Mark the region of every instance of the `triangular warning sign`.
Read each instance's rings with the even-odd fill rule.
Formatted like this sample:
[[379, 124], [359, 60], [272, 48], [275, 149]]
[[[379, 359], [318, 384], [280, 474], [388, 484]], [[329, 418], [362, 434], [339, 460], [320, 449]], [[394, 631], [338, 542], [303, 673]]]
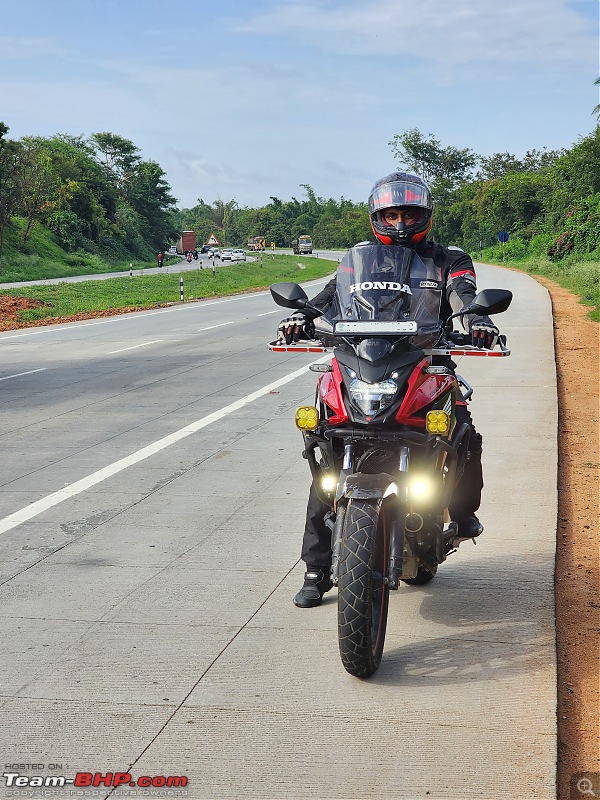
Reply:
[[211, 234], [208, 240], [207, 241], [207, 245], [218, 245], [219, 243], [217, 239], [214, 234]]

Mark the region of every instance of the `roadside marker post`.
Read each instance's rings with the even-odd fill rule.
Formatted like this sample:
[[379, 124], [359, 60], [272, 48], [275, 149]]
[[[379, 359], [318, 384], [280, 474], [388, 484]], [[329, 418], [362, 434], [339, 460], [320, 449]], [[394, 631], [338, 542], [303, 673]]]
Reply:
[[508, 232], [504, 231], [502, 231], [498, 233], [498, 239], [501, 243], [502, 245], [502, 260], [504, 263], [505, 251], [505, 243], [509, 240], [509, 236]]
[[180, 276], [179, 286], [180, 290], [180, 301], [183, 302], [184, 300], [184, 285], [183, 276]]
[[130, 263], [130, 267], [129, 274], [131, 278], [133, 276], [132, 267], [132, 263]]

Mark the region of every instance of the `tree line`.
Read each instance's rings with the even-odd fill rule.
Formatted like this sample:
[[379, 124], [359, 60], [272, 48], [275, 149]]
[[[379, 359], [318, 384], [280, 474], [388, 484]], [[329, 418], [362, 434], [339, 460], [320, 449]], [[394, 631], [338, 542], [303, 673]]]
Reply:
[[[481, 157], [468, 148], [444, 147], [436, 137], [413, 128], [395, 136], [389, 143], [401, 169], [406, 169], [422, 176], [431, 186], [435, 204], [432, 235], [442, 243], [455, 245], [472, 252], [498, 244], [498, 233], [506, 231], [510, 238], [506, 251], [515, 257], [545, 253], [557, 259], [571, 253], [592, 253], [600, 248], [600, 128], [565, 150], [529, 150], [522, 159], [506, 152]], [[222, 244], [244, 244], [248, 238], [260, 235], [280, 246], [290, 247], [291, 240], [300, 234], [311, 234], [315, 248], [345, 248], [363, 240], [373, 239], [366, 203], [318, 198], [310, 185], [301, 184], [308, 197], [301, 200], [294, 197], [288, 202], [271, 196], [270, 203], [260, 208], [240, 208], [234, 199], [227, 202], [217, 201], [211, 205], [200, 199], [195, 207], [176, 212], [181, 229], [195, 230], [199, 241], [205, 241], [214, 233]]]
[[184, 209], [178, 213], [181, 230], [194, 230], [199, 241], [206, 242], [211, 234], [215, 234], [222, 245], [245, 245], [250, 237], [263, 236], [267, 243], [274, 242], [279, 247], [290, 247], [293, 239], [302, 234], [309, 234], [319, 248], [346, 248], [368, 238], [371, 233], [366, 203], [354, 203], [343, 198], [339, 200], [318, 198], [309, 184], [301, 184], [308, 198], [299, 200], [295, 197], [288, 201], [272, 196], [269, 204], [259, 208], [239, 207], [235, 199], [225, 202], [218, 200], [211, 205], [199, 199], [198, 204], [190, 209]]
[[162, 169], [155, 161], [143, 160], [133, 142], [118, 135], [106, 132], [96, 133], [87, 138], [81, 136], [57, 135], [50, 137], [25, 137], [19, 140], [8, 139], [9, 128], [0, 121], [0, 256], [2, 251], [7, 226], [18, 227], [23, 245], [27, 243], [35, 225], [42, 225], [53, 232], [61, 246], [68, 251], [83, 250], [96, 253], [109, 259], [133, 256], [147, 258], [177, 237], [178, 232], [173, 214], [175, 201]]
[[[305, 197], [285, 200], [272, 196], [269, 203], [259, 208], [240, 207], [235, 200], [206, 202], [201, 198], [193, 208], [177, 209], [163, 169], [154, 161], [142, 159], [134, 143], [118, 135], [106, 132], [83, 136], [26, 137], [18, 141], [9, 139], [7, 126], [0, 122], [0, 256], [7, 226], [17, 227], [25, 245], [35, 224], [49, 228], [66, 251], [91, 251], [109, 259], [135, 256], [146, 260], [178, 239], [182, 230], [195, 230], [197, 242], [205, 242], [214, 233], [222, 245], [244, 245], [250, 237], [261, 236], [280, 247], [288, 247], [299, 234], [311, 234], [315, 248], [347, 248], [359, 241], [373, 239], [366, 202], [318, 198], [310, 184], [301, 184]], [[433, 134], [424, 134], [416, 128], [395, 135], [389, 144], [400, 168], [419, 173], [431, 186], [435, 202], [433, 236], [442, 243], [459, 246], [470, 252], [496, 244], [499, 231], [508, 231], [507, 255], [516, 257], [544, 253], [558, 259], [570, 254], [589, 254], [600, 250], [600, 127], [566, 150], [529, 150], [522, 159], [504, 151], [485, 158], [466, 148], [443, 146]]]
[[432, 134], [426, 136], [415, 128], [393, 137], [390, 144], [400, 164], [422, 175], [431, 186], [435, 202], [434, 233], [440, 241], [458, 245], [471, 252], [496, 244], [498, 232], [505, 231], [511, 236], [506, 251], [515, 258], [544, 254], [557, 259], [569, 254], [585, 255], [600, 250], [600, 126], [580, 140], [570, 148], [557, 151], [529, 150], [522, 159], [506, 152], [483, 158], [467, 148], [444, 147]]

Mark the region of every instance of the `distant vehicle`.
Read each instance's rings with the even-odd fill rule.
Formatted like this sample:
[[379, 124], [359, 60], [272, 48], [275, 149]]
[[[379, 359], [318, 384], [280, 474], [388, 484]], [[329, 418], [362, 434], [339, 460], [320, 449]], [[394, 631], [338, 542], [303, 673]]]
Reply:
[[211, 248], [208, 252], [208, 256], [215, 258], [220, 258], [221, 256], [219, 249], [219, 248], [214, 247], [216, 248]]
[[247, 257], [245, 251], [242, 249], [234, 249], [232, 253], [233, 257], [233, 260], [238, 261], [246, 261]]
[[256, 236], [248, 239], [248, 243], [247, 246], [250, 251], [257, 251], [264, 250], [265, 246], [265, 236]]
[[181, 237], [178, 241], [176, 245], [176, 250], [178, 254], [185, 254], [189, 251], [193, 251], [196, 246], [195, 239], [195, 235], [194, 231], [183, 231]]
[[232, 261], [233, 259], [233, 249], [231, 248], [223, 248], [221, 252], [221, 260], [223, 261], [228, 260]]
[[308, 235], [301, 235], [292, 241], [292, 248], [294, 254], [312, 254], [312, 250], [313, 250], [311, 237]]
[[209, 253], [211, 249], [210, 246], [205, 244], [201, 248], [200, 253], [203, 254]]
[[177, 253], [177, 249], [176, 245], [173, 245], [169, 247], [167, 252], [170, 254], [176, 255]]

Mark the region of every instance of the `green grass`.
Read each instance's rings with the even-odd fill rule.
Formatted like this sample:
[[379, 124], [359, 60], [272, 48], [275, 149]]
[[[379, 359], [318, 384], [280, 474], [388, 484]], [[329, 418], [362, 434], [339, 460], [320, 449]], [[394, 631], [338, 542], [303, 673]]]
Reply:
[[0, 290], [1, 294], [35, 299], [47, 304], [42, 307], [21, 312], [20, 319], [28, 323], [40, 319], [67, 316], [89, 311], [103, 311], [113, 309], [154, 307], [162, 304], [179, 302], [180, 292], [180, 275], [184, 280], [184, 297], [186, 301], [221, 296], [253, 289], [266, 289], [270, 284], [280, 281], [304, 281], [318, 278], [333, 272], [335, 268], [335, 262], [311, 257], [276, 255], [265, 255], [262, 268], [257, 261], [217, 267], [214, 276], [212, 269], [203, 269], [158, 275], [136, 274], [132, 277], [123, 277], [100, 280], [26, 287]]
[[496, 247], [483, 252], [483, 260], [489, 263], [501, 264], [522, 270], [530, 274], [543, 276], [566, 288], [581, 299], [581, 302], [590, 307], [588, 317], [595, 321], [600, 321], [600, 257], [597, 251], [586, 258], [574, 256], [559, 260], [552, 260], [545, 255], [531, 256], [525, 259], [506, 258], [503, 263]]
[[[63, 249], [52, 232], [40, 225], [35, 225], [26, 244], [22, 240], [25, 221], [14, 217], [13, 224], [5, 228], [5, 239], [0, 259], [0, 283], [4, 283], [107, 273], [128, 270], [131, 263], [134, 270], [156, 266], [156, 260], [136, 259], [130, 256], [115, 257], [107, 254], [101, 255], [81, 250], [69, 253]], [[165, 265], [177, 262], [179, 257], [165, 257]]]

